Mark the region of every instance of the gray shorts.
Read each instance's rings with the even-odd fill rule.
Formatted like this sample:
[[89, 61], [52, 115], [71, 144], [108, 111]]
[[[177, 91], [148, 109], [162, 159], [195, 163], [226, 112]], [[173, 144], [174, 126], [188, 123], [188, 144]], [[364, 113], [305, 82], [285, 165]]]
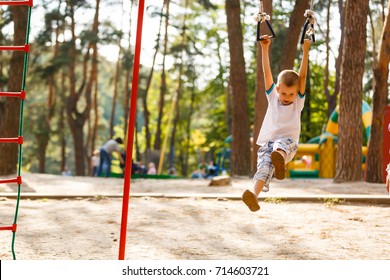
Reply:
[[260, 147], [257, 153], [257, 170], [254, 176], [253, 181], [260, 180], [265, 182], [263, 190], [265, 192], [269, 192], [269, 183], [273, 175], [275, 169], [272, 163], [271, 158], [271, 153], [275, 150], [280, 149], [286, 152], [287, 156], [286, 163], [292, 160], [297, 152], [298, 146], [296, 142], [292, 139], [288, 138], [284, 138], [278, 140], [274, 142], [269, 142], [264, 145]]

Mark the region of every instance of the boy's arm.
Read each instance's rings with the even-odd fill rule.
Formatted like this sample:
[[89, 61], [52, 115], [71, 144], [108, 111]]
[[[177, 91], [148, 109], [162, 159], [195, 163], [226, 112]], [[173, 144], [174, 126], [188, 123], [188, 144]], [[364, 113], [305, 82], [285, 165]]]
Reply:
[[260, 41], [260, 42], [262, 49], [262, 62], [264, 75], [265, 89], [268, 90], [270, 89], [274, 82], [273, 80], [272, 73], [269, 60], [269, 47], [271, 43], [271, 39], [268, 38], [268, 35], [265, 39]]
[[310, 41], [309, 39], [305, 39], [303, 44], [302, 47], [303, 52], [301, 64], [299, 72], [300, 82], [300, 87], [299, 91], [301, 94], [305, 94], [306, 83], [306, 79], [308, 66], [308, 57], [310, 45]]

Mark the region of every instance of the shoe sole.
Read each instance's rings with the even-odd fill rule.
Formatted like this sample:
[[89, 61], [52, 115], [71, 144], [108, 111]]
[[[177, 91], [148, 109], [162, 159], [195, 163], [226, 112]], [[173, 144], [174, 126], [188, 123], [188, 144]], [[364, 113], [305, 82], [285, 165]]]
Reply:
[[279, 152], [275, 151], [274, 150], [271, 154], [271, 160], [275, 168], [275, 177], [279, 180], [283, 180], [285, 177], [285, 163], [284, 158]]
[[258, 205], [258, 200], [253, 193], [248, 190], [247, 190], [243, 193], [242, 197], [243, 201], [248, 207], [252, 212], [255, 212], [259, 210], [260, 208], [259, 203]]

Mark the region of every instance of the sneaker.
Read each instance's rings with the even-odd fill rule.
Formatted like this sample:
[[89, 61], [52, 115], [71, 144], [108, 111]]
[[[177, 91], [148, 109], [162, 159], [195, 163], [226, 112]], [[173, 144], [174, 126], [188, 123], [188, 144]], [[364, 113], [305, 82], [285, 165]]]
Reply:
[[285, 177], [285, 159], [283, 154], [277, 150], [276, 150], [271, 153], [271, 160], [275, 168], [275, 177], [280, 180], [283, 180]]
[[257, 197], [256, 198], [255, 194], [248, 190], [247, 190], [243, 193], [242, 197], [243, 201], [248, 207], [252, 212], [258, 211], [260, 208]]

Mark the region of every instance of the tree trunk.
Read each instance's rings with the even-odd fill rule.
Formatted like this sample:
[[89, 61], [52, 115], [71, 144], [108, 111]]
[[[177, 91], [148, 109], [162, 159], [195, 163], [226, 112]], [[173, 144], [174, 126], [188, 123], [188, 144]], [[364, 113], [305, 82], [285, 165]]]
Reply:
[[228, 134], [231, 135], [232, 133], [232, 106], [233, 108], [232, 99], [232, 92], [231, 81], [230, 77], [227, 77], [227, 86], [225, 90], [226, 101], [225, 106], [226, 106], [225, 117], [225, 121], [227, 129]]
[[[95, 41], [92, 45], [92, 52], [93, 50], [91, 65], [91, 70], [89, 83], [87, 88], [86, 97], [88, 103], [85, 114], [88, 121], [90, 117], [90, 113], [92, 106], [92, 92], [97, 101], [98, 91], [98, 49], [97, 44]], [[98, 36], [99, 18], [100, 0], [96, 0], [96, 8], [94, 20], [92, 30], [95, 35]], [[85, 148], [85, 154], [88, 164], [88, 171], [92, 170], [90, 158], [92, 157], [93, 150], [94, 149], [90, 147], [92, 142], [90, 138]], [[93, 143], [94, 145], [96, 134], [96, 130], [91, 132], [89, 136], [91, 138], [93, 138]], [[97, 120], [95, 120], [95, 127], [97, 130]], [[89, 150], [92, 153], [88, 153]]]
[[[0, 52], [0, 77], [4, 77], [4, 65], [3, 52]], [[3, 26], [3, 24], [0, 24], [0, 44], [2, 45], [6, 45], [4, 41]], [[6, 81], [5, 81], [2, 79], [0, 79], [0, 91], [5, 91]], [[2, 9], [0, 9], [0, 18], [1, 22], [3, 22], [4, 10]]]
[[151, 68], [147, 81], [144, 95], [142, 99], [143, 103], [144, 124], [145, 130], [146, 147], [146, 151], [150, 150], [151, 146], [151, 135], [149, 126], [150, 120], [150, 113], [148, 109], [148, 95], [151, 83], [153, 77], [155, 64], [157, 55], [159, 51], [160, 41], [161, 35], [161, 31], [163, 16], [163, 10], [165, 6], [165, 1], [160, 12], [160, 17], [159, 30], [157, 36], [155, 50], [154, 54]]
[[327, 113], [329, 118], [332, 113], [335, 109], [337, 105], [337, 101], [340, 90], [341, 67], [341, 63], [343, 55], [344, 49], [344, 28], [345, 10], [343, 6], [343, 0], [338, 0], [338, 4], [340, 13], [340, 20], [341, 34], [339, 46], [338, 51], [338, 57], [337, 57], [335, 62], [336, 76], [335, 87], [333, 95], [328, 94], [325, 92], [326, 97], [328, 102], [328, 111]]
[[345, 8], [345, 30], [344, 51], [342, 61], [342, 70], [340, 89], [341, 94], [340, 101], [339, 131], [336, 174], [334, 181], [339, 182], [360, 181], [362, 178], [362, 119], [362, 81], [364, 70], [364, 63], [366, 48], [366, 28], [368, 9], [368, 0], [357, 1], [347, 0]]
[[[48, 110], [47, 115], [43, 118], [42, 123], [42, 133], [36, 135], [36, 139], [38, 144], [39, 173], [45, 173], [46, 153], [52, 131], [51, 126], [51, 122], [55, 112], [56, 102], [56, 72], [51, 72], [48, 78], [48, 95], [47, 106]], [[54, 61], [57, 59], [59, 52], [59, 42], [60, 30], [62, 27], [58, 18], [56, 22], [55, 33], [55, 42], [52, 61]], [[58, 7], [58, 11], [61, 9]], [[60, 5], [62, 4], [60, 0]]]
[[[7, 98], [3, 99], [0, 99], [0, 137], [17, 137], [19, 133], [19, 113], [21, 100], [18, 98]], [[0, 175], [8, 175], [16, 173], [18, 156], [18, 144], [0, 143]], [[14, 51], [12, 54], [9, 73], [13, 74], [9, 76], [8, 85], [8, 91], [13, 92], [21, 92], [24, 58], [24, 53]], [[28, 12], [27, 7], [21, 6], [11, 6], [14, 23], [14, 38], [13, 45], [24, 45], [25, 43], [27, 23], [27, 18]]]
[[[85, 163], [84, 158], [85, 154], [84, 139], [84, 135], [83, 131], [85, 123], [89, 115], [91, 104], [91, 95], [93, 83], [95, 79], [97, 71], [97, 53], [96, 42], [90, 43], [87, 48], [83, 64], [82, 83], [76, 93], [76, 80], [75, 76], [77, 52], [75, 42], [76, 41], [75, 28], [74, 7], [71, 1], [70, 3], [69, 10], [69, 14], [71, 18], [71, 31], [72, 37], [71, 41], [69, 74], [70, 86], [70, 94], [67, 101], [67, 117], [70, 129], [71, 129], [74, 145], [76, 171], [76, 175], [83, 176], [85, 175]], [[100, 0], [96, 0], [96, 7], [94, 20], [92, 28], [92, 33], [98, 34], [98, 26], [99, 22], [98, 19], [100, 3]], [[89, 59], [89, 55], [91, 48], [93, 51], [93, 56], [89, 79], [87, 83], [87, 67]], [[84, 110], [80, 112], [78, 108], [78, 103], [83, 96], [85, 99], [85, 105]]]
[[118, 43], [118, 47], [119, 49], [118, 54], [118, 58], [116, 64], [114, 80], [114, 90], [112, 102], [112, 103], [109, 126], [110, 131], [109, 135], [111, 140], [114, 136], [114, 123], [115, 119], [116, 105], [118, 93], [118, 86], [120, 73], [120, 69], [121, 55], [122, 51], [121, 44], [122, 36], [119, 36]]
[[[124, 102], [123, 106], [124, 110], [124, 133], [127, 138], [128, 121], [130, 108], [131, 87], [130, 86], [130, 77], [132, 68], [130, 65], [126, 65], [125, 70], [125, 74], [124, 95]], [[131, 57], [132, 50], [131, 39], [131, 37], [132, 31], [130, 27], [128, 34], [128, 47], [126, 53]], [[134, 0], [130, 0], [130, 13], [132, 13], [134, 4]], [[130, 17], [129, 24], [129, 26], [132, 26], [132, 17]]]
[[92, 123], [91, 118], [91, 112], [92, 106], [95, 106], [93, 110], [97, 110], [97, 103], [93, 104], [92, 99], [92, 95], [95, 100], [97, 100], [98, 92], [98, 54], [97, 45], [93, 43], [92, 48], [93, 52], [92, 59], [91, 75], [88, 88], [90, 92], [89, 91], [90, 107], [88, 113], [87, 119], [88, 125], [88, 130], [87, 139], [84, 150], [85, 150], [85, 158], [87, 161], [87, 168], [89, 175], [92, 169], [91, 162], [91, 157], [92, 157], [95, 145], [95, 141], [97, 130], [97, 119], [94, 119], [94, 123]]
[[93, 98], [92, 106], [93, 110], [93, 121], [91, 134], [90, 153], [91, 158], [96, 147], [96, 141], [98, 126], [99, 122], [98, 99], [98, 69], [97, 69], [95, 82]]
[[191, 131], [191, 121], [194, 110], [195, 104], [195, 97], [196, 93], [195, 88], [195, 77], [193, 77], [192, 82], [191, 92], [190, 101], [191, 99], [190, 105], [188, 109], [187, 123], [186, 128], [186, 141], [185, 149], [184, 153], [181, 153], [182, 163], [182, 165], [181, 172], [184, 177], [187, 177], [188, 173], [189, 151], [190, 151]]
[[180, 101], [183, 89], [182, 88], [183, 82], [182, 78], [184, 69], [184, 61], [185, 47], [187, 43], [186, 36], [186, 24], [187, 16], [188, 0], [185, 0], [184, 14], [183, 16], [182, 27], [180, 47], [182, 48], [180, 52], [179, 70], [178, 83], [176, 92], [176, 96], [175, 117], [173, 123], [172, 131], [170, 141], [170, 154], [169, 152], [170, 157], [169, 168], [174, 168], [175, 141], [176, 143], [176, 132], [180, 117]]
[[247, 96], [247, 85], [245, 67], [245, 62], [243, 52], [243, 42], [242, 27], [240, 19], [241, 13], [240, 4], [240, 0], [226, 0], [227, 27], [229, 44], [230, 58], [230, 78], [233, 95], [232, 133], [233, 139], [232, 143], [231, 162], [231, 175], [244, 175], [248, 176], [250, 173], [250, 157], [249, 126], [249, 110]]
[[[326, 98], [330, 97], [329, 82], [329, 68], [330, 48], [330, 19], [331, 15], [330, 11], [331, 5], [331, 0], [328, 0], [327, 7], [326, 29], [325, 46], [326, 44], [326, 56], [325, 71], [324, 84], [323, 82], [324, 87], [324, 91]], [[328, 109], [327, 115], [328, 119], [330, 117], [331, 111], [330, 113]], [[329, 104], [328, 107], [329, 109]]]
[[[259, 43], [256, 43], [256, 77], [255, 100], [255, 106], [254, 125], [252, 145], [252, 156], [251, 175], [255, 174], [257, 167], [257, 152], [259, 147], [256, 143], [257, 138], [259, 134], [267, 109], [268, 103], [265, 92], [264, 74], [263, 70], [262, 63], [261, 47]], [[264, 1], [264, 12], [268, 14], [268, 15], [272, 15], [272, 1]], [[270, 52], [270, 60], [271, 61], [272, 57]]]
[[[367, 182], [378, 183], [383, 183], [384, 178], [382, 172], [383, 156], [382, 152], [384, 129], [384, 116], [388, 95], [388, 80], [389, 74], [390, 52], [390, 23], [389, 16], [387, 16], [384, 25], [382, 32], [379, 52], [377, 62], [374, 69], [374, 85], [373, 108], [373, 116], [371, 128], [371, 132], [368, 150], [367, 162], [366, 179]], [[390, 1], [388, 5], [388, 10], [390, 10]]]
[[70, 94], [67, 99], [66, 109], [67, 113], [67, 118], [74, 142], [75, 159], [76, 169], [76, 175], [84, 175], [84, 164], [83, 141], [83, 132], [80, 136], [80, 128], [77, 128], [77, 126], [83, 126], [84, 122], [82, 121], [81, 116], [77, 111], [77, 101], [79, 98], [76, 92], [76, 78], [75, 74], [76, 68], [76, 58], [77, 54], [76, 45], [75, 24], [74, 11], [74, 7], [72, 3], [68, 1], [69, 9], [69, 15], [71, 19], [71, 33], [72, 35], [69, 53], [69, 80]]
[[59, 173], [60, 175], [63, 170], [65, 170], [66, 164], [66, 149], [65, 128], [65, 121], [66, 117], [65, 112], [65, 103], [66, 81], [67, 79], [66, 74], [63, 70], [61, 76], [61, 88], [60, 92], [62, 100], [59, 112], [58, 124], [60, 136], [60, 148], [61, 152], [60, 161], [60, 168]]
[[299, 39], [300, 41], [301, 30], [304, 24], [305, 20], [304, 13], [308, 6], [309, 0], [299, 0], [301, 1], [296, 1], [296, 3], [290, 17], [289, 26], [284, 43], [282, 54], [279, 65], [280, 65], [279, 72], [286, 69], [293, 69], [294, 65], [294, 61], [296, 56], [297, 50], [297, 46]]
[[[131, 69], [129, 68], [125, 70], [125, 76], [124, 95], [124, 102], [123, 106], [124, 110], [124, 132], [127, 137], [128, 123], [129, 114], [130, 106], [131, 89], [130, 87], [130, 75]], [[130, 51], [130, 46], [129, 49]]]
[[372, 12], [370, 8], [368, 13], [369, 17], [370, 28], [371, 34], [372, 51], [373, 63], [375, 68], [375, 66], [377, 58], [377, 51], [376, 53], [377, 48], [376, 44], [377, 40], [375, 34], [375, 24], [374, 20], [372, 16]]
[[166, 84], [166, 80], [165, 61], [167, 53], [168, 37], [169, 15], [169, 10], [170, 0], [165, 0], [166, 6], [166, 15], [165, 26], [164, 45], [163, 58], [162, 69], [161, 80], [160, 93], [159, 110], [157, 124], [157, 128], [155, 136], [154, 147], [155, 150], [159, 150], [161, 147], [161, 131], [162, 119], [163, 115], [164, 101], [167, 90]]

